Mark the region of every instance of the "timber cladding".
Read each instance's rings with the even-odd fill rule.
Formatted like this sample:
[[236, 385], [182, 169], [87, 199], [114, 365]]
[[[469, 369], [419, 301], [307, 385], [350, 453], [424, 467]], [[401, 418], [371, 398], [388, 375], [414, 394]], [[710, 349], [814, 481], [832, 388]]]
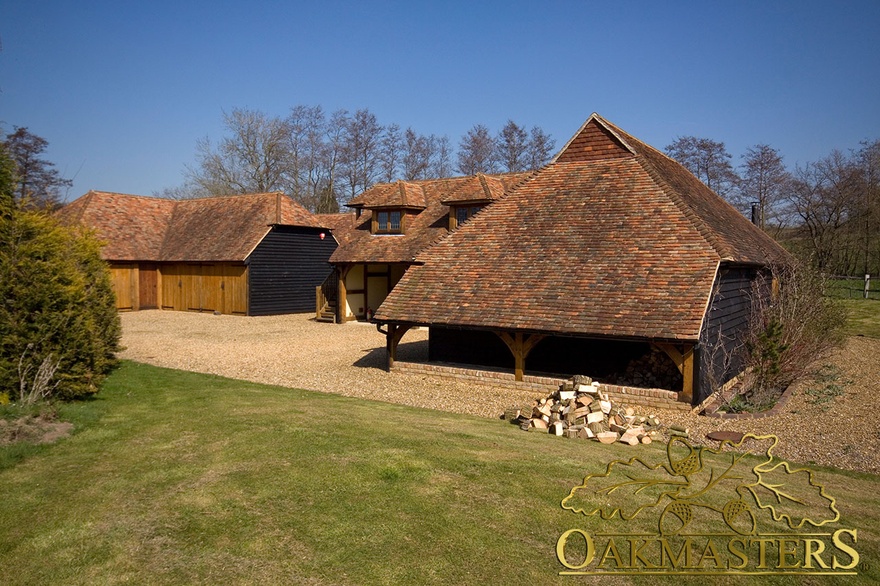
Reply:
[[240, 263], [176, 263], [167, 265], [161, 269], [162, 283], [161, 308], [165, 309], [246, 315], [248, 311], [247, 267]]
[[112, 263], [110, 266], [110, 272], [113, 289], [116, 295], [116, 306], [118, 310], [135, 310], [139, 309], [138, 289], [138, 267], [137, 263]]
[[338, 242], [305, 208], [279, 192], [177, 201], [104, 192], [92, 191], [57, 212], [62, 221], [69, 224], [79, 223], [93, 228], [106, 243], [101, 256], [109, 263], [118, 310], [162, 309], [244, 315], [264, 315], [313, 311], [315, 290], [332, 271], [328, 261]]

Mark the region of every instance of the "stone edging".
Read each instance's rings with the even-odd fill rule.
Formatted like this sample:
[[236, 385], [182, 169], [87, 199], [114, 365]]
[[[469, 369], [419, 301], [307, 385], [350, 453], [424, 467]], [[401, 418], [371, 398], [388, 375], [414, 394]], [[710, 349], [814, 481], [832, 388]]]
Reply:
[[790, 385], [783, 393], [772, 408], [762, 412], [730, 413], [720, 413], [716, 410], [721, 407], [720, 400], [706, 409], [703, 414], [708, 417], [733, 420], [744, 420], [759, 419], [774, 416], [780, 414], [787, 405], [794, 393], [794, 385]]

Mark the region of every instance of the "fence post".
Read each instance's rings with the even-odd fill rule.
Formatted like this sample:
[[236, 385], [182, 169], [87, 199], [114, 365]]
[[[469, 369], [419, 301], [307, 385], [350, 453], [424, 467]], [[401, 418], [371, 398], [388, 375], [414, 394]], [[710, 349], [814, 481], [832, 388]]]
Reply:
[[865, 299], [869, 299], [870, 279], [870, 274], [865, 274], [864, 296]]

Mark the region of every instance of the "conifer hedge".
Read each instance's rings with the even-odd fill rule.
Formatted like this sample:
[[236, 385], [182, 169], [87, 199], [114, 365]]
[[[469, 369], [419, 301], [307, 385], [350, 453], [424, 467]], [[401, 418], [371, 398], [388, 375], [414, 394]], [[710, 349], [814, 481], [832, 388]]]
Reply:
[[100, 382], [113, 366], [119, 345], [120, 325], [107, 265], [100, 257], [101, 244], [92, 233], [83, 228], [63, 226], [46, 212], [26, 208], [13, 197], [14, 165], [5, 151], [0, 150], [0, 401], [29, 401], [50, 396], [66, 399], [83, 397], [97, 392]]

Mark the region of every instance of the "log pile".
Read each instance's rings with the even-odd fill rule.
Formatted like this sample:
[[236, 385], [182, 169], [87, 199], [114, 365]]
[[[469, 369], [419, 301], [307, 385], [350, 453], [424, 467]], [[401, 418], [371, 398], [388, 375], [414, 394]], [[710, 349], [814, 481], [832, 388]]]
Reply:
[[652, 347], [651, 351], [629, 363], [623, 373], [618, 376], [612, 376], [610, 380], [604, 381], [619, 385], [646, 388], [677, 389], [682, 387], [682, 376], [675, 364], [667, 355], [656, 347]]
[[630, 445], [647, 444], [659, 437], [659, 420], [653, 415], [645, 416], [636, 414], [634, 408], [615, 403], [599, 389], [599, 384], [586, 376], [577, 375], [564, 383], [549, 397], [537, 399], [529, 406], [511, 408], [505, 411], [504, 418], [526, 431], [537, 431], [570, 438], [593, 439], [608, 444], [620, 442]]

